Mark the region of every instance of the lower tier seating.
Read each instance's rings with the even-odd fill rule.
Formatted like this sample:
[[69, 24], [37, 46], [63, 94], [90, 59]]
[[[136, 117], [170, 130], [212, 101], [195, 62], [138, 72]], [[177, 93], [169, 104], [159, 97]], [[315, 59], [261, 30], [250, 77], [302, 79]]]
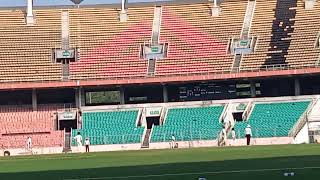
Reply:
[[[88, 137], [92, 145], [111, 144], [121, 144], [136, 143], [140, 143], [144, 129], [144, 127], [137, 127], [136, 122], [138, 114], [138, 110], [131, 110], [129, 111], [123, 111], [101, 112], [84, 112], [82, 117], [82, 121], [83, 125], [82, 129], [74, 130], [72, 132], [72, 137], [76, 136], [77, 133], [80, 132], [84, 139]], [[73, 141], [73, 145], [75, 145], [75, 141]]]
[[164, 124], [161, 126], [154, 126], [151, 138], [151, 142], [155, 142], [170, 141], [173, 133], [177, 141], [200, 140], [216, 139], [218, 134], [221, 130], [222, 126], [219, 122], [219, 118], [223, 111], [224, 106], [211, 106], [209, 107], [203, 107], [183, 108], [179, 108], [169, 109]]
[[4, 148], [22, 148], [26, 147], [26, 142], [28, 137], [32, 137], [32, 147], [51, 147], [62, 146], [64, 141], [64, 131], [55, 131], [55, 114], [57, 110], [60, 106], [56, 105], [39, 105], [38, 111], [33, 111], [30, 106], [0, 106], [0, 145]]
[[289, 131], [290, 131], [301, 116], [306, 110], [311, 101], [301, 101], [299, 102], [287, 102], [267, 103], [255, 104], [252, 113], [247, 122], [237, 122], [235, 126], [235, 130], [238, 138], [245, 138], [245, 129], [248, 123], [251, 125], [252, 133], [253, 138], [274, 137], [283, 137], [288, 136]]

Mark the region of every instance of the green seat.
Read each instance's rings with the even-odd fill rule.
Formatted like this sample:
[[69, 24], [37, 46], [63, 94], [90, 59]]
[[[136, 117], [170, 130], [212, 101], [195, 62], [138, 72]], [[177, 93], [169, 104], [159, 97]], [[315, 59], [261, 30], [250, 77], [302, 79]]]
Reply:
[[289, 131], [290, 131], [301, 116], [306, 110], [311, 101], [302, 101], [300, 102], [295, 102], [267, 103], [255, 104], [252, 112], [248, 122], [241, 122], [236, 123], [235, 128], [238, 137], [244, 138], [245, 134], [245, 129], [248, 123], [251, 125], [252, 133], [253, 137], [283, 137], [288, 136]]
[[151, 137], [151, 142], [166, 142], [171, 141], [172, 134], [174, 134], [177, 141], [202, 140], [216, 139], [218, 134], [221, 129], [221, 125], [219, 122], [219, 117], [221, 116], [224, 106], [210, 106], [208, 107], [182, 108], [177, 108], [169, 109], [165, 120], [163, 126], [154, 126], [153, 131]]
[[[89, 137], [92, 145], [115, 144], [140, 143], [142, 135], [144, 131], [144, 127], [136, 127], [136, 121], [138, 114], [138, 110], [133, 110], [131, 111], [123, 111], [101, 112], [87, 112], [83, 113], [82, 120], [83, 125], [82, 129], [73, 130], [72, 135], [73, 138], [79, 131], [84, 138]], [[75, 142], [72, 143], [75, 145]]]

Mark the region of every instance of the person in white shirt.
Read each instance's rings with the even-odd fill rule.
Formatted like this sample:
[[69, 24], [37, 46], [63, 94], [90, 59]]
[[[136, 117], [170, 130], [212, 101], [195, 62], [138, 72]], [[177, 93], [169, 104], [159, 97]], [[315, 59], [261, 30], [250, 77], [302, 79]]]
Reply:
[[235, 145], [236, 137], [236, 133], [233, 127], [231, 133], [232, 141], [232, 145]]
[[75, 137], [74, 136], [74, 141], [75, 139], [78, 147], [78, 151], [81, 152], [82, 142], [82, 137], [80, 133], [79, 131]]
[[32, 140], [30, 136], [27, 138], [26, 146], [27, 144], [27, 150], [31, 150], [32, 148]]
[[175, 138], [174, 134], [172, 134], [171, 141], [171, 148], [175, 148]]
[[222, 134], [224, 141], [224, 145], [223, 143], [224, 146], [227, 145], [227, 133], [225, 127], [226, 126], [221, 127], [223, 128], [222, 130]]
[[251, 126], [248, 124], [245, 130], [246, 137], [247, 141], [247, 145], [250, 145], [250, 141], [252, 136]]
[[89, 152], [90, 141], [88, 137], [85, 139], [85, 146], [86, 152]]

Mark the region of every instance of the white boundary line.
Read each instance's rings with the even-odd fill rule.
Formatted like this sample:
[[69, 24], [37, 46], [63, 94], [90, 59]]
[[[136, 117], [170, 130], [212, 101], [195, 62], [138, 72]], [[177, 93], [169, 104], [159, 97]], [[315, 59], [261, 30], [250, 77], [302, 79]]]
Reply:
[[159, 177], [170, 176], [174, 176], [191, 175], [195, 175], [214, 174], [218, 174], [237, 173], [255, 172], [272, 171], [292, 170], [315, 169], [320, 169], [320, 166], [316, 167], [295, 167], [289, 168], [291, 167], [283, 168], [276, 168], [262, 169], [258, 169], [240, 170], [220, 171], [216, 171], [198, 172], [182, 173], [162, 174], [143, 175], [129, 176], [123, 176], [103, 177], [99, 177], [89, 178], [91, 177], [83, 178], [77, 178], [63, 179], [66, 180], [93, 180], [112, 179], [120, 179], [139, 178]]

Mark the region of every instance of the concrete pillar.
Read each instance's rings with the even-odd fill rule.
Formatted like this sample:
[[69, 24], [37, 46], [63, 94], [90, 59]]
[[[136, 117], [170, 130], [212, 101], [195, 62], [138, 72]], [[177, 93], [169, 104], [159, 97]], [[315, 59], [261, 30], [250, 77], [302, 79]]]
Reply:
[[75, 104], [77, 108], [80, 108], [81, 99], [80, 98], [80, 92], [78, 88], [76, 88], [75, 91]]
[[124, 87], [120, 87], [120, 104], [125, 104], [125, 100]]
[[28, 0], [27, 7], [27, 12], [26, 21], [27, 25], [32, 25], [34, 24], [33, 9], [33, 0]]
[[256, 83], [253, 81], [250, 82], [250, 87], [251, 97], [256, 97]]
[[124, 13], [125, 13], [125, 1], [127, 0], [122, 0], [122, 5], [121, 12]]
[[221, 12], [221, 8], [222, 7], [218, 6], [217, 0], [214, 0], [214, 5], [211, 10], [212, 16], [215, 17], [220, 16]]
[[168, 95], [167, 86], [165, 85], [163, 85], [163, 100], [165, 103], [168, 102]]
[[27, 16], [33, 16], [33, 0], [28, 0], [27, 7]]
[[32, 89], [32, 105], [33, 111], [36, 111], [37, 109], [37, 94], [36, 89]]
[[316, 5], [316, 0], [305, 0], [305, 8], [306, 10], [310, 10], [314, 9], [315, 3]]
[[80, 106], [79, 107], [85, 106], [85, 101], [86, 103], [85, 98], [85, 92], [84, 88], [80, 87], [79, 90], [80, 95], [79, 93], [80, 105], [79, 103]]
[[295, 95], [295, 96], [299, 96], [301, 94], [300, 81], [297, 77], [294, 81]]
[[119, 18], [120, 22], [126, 22], [128, 19], [127, 10], [126, 12], [125, 6], [126, 0], [122, 0], [122, 4], [121, 11], [119, 14]]
[[214, 0], [214, 7], [217, 7], [217, 0]]

